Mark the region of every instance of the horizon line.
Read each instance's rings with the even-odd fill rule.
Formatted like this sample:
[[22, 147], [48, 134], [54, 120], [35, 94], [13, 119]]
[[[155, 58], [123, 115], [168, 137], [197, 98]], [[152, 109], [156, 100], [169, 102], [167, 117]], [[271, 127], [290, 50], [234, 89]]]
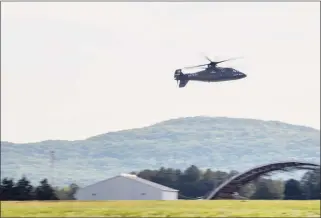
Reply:
[[202, 115], [199, 115], [195, 116], [189, 116], [173, 118], [168, 119], [151, 123], [152, 124], [143, 125], [139, 127], [127, 128], [108, 131], [91, 136], [82, 138], [83, 139], [51, 139], [34, 141], [24, 142], [16, 142], [4, 140], [1, 140], [1, 143], [6, 142], [6, 143], [17, 144], [22, 144], [39, 143], [51, 141], [69, 141], [67, 142], [82, 141], [87, 140], [91, 138], [100, 136], [105, 134], [119, 132], [124, 131], [128, 131], [138, 129], [146, 128], [172, 120], [184, 119], [189, 118], [202, 118], [200, 117], [207, 118], [219, 118], [236, 119], [251, 120], [267, 122], [277, 122], [289, 125], [300, 127], [308, 128], [320, 131], [320, 128], [318, 128], [306, 125], [300, 124], [293, 124], [293, 123], [276, 120], [269, 120], [253, 118], [230, 117], [226, 116], [216, 116]]

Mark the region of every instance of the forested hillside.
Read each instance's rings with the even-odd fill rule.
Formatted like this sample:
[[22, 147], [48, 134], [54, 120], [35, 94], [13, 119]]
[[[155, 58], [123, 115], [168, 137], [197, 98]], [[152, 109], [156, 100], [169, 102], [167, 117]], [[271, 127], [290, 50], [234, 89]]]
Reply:
[[[18, 179], [25, 174], [31, 181], [39, 181], [43, 178], [55, 177], [55, 185], [69, 184], [75, 182], [80, 185], [86, 185], [124, 172], [137, 171], [148, 168], [157, 169], [161, 166], [182, 169], [194, 164], [201, 168], [210, 168], [214, 170], [228, 171], [232, 170], [243, 171], [258, 165], [265, 164], [276, 161], [295, 160], [320, 163], [320, 131], [312, 128], [292, 125], [279, 122], [247, 119], [200, 117], [190, 117], [165, 121], [148, 127], [108, 133], [92, 137], [85, 140], [71, 141], [54, 141], [50, 140], [36, 143], [16, 144], [8, 142], [1, 142], [1, 177], [11, 177]], [[52, 172], [50, 166], [50, 150], [55, 152], [54, 172]]]
[[[210, 169], [202, 170], [193, 165], [183, 170], [163, 167], [157, 170], [146, 169], [139, 172], [131, 172], [139, 177], [179, 190], [179, 199], [193, 199], [204, 198], [213, 189], [229, 178], [237, 173], [236, 171], [225, 172], [221, 171], [214, 171]], [[320, 169], [306, 172], [299, 180], [291, 179], [284, 181], [261, 177], [260, 179], [253, 181], [241, 189], [239, 194], [243, 197], [254, 199], [282, 199], [289, 200], [320, 199]], [[47, 179], [43, 179], [38, 186], [32, 186], [28, 178], [22, 178], [16, 181], [3, 177], [0, 188], [0, 200], [74, 200], [74, 194], [79, 187], [77, 184], [71, 184], [67, 187], [57, 187], [53, 188], [47, 181]]]

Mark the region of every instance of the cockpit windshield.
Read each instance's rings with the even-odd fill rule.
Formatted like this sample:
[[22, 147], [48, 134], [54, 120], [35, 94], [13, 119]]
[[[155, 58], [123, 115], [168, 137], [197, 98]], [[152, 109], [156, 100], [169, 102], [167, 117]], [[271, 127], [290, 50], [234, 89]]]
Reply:
[[232, 69], [232, 72], [236, 75], [240, 75], [242, 74], [238, 71], [234, 69]]

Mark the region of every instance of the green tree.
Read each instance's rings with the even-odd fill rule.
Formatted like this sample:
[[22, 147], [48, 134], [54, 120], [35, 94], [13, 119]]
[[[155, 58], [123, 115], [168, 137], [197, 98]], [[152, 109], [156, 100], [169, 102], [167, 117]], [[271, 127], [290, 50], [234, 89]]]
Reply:
[[242, 187], [241, 188], [239, 192], [239, 195], [247, 198], [251, 198], [251, 196], [255, 193], [256, 189], [256, 187], [254, 183], [253, 182], [249, 182], [249, 183], [245, 185]]
[[284, 199], [287, 200], [302, 200], [303, 198], [303, 194], [302, 190], [300, 186], [300, 182], [296, 180], [292, 179], [286, 181], [285, 185], [284, 194]]
[[150, 170], [144, 170], [136, 174], [138, 177], [151, 181], [153, 181], [156, 176], [157, 172], [158, 171]]
[[29, 180], [24, 176], [15, 184], [15, 185], [14, 189], [16, 194], [15, 199], [16, 200], [20, 201], [31, 200], [34, 198], [33, 192], [34, 190], [33, 186], [31, 185]]
[[214, 174], [214, 181], [215, 187], [217, 187], [227, 180], [229, 178], [229, 174], [227, 172], [219, 171], [215, 171]]
[[215, 186], [215, 173], [209, 169], [208, 169], [203, 173], [202, 178], [198, 183], [199, 187], [200, 194], [202, 194], [204, 196], [208, 194]]
[[269, 200], [276, 199], [280, 199], [282, 195], [282, 191], [281, 193], [276, 190], [273, 183], [273, 180], [260, 178], [262, 179], [258, 179], [255, 183], [256, 189], [254, 193], [251, 197], [253, 199], [265, 199]]
[[14, 194], [15, 196], [14, 188], [15, 184], [13, 179], [5, 178], [1, 181], [0, 192], [0, 200], [14, 200], [15, 198]]
[[57, 187], [55, 189], [55, 194], [59, 200], [75, 200], [75, 198], [74, 196], [77, 191], [79, 188], [77, 184], [71, 183], [73, 184], [71, 184], [67, 187], [61, 188], [61, 189]]
[[42, 179], [44, 180], [40, 181], [40, 186], [37, 187], [35, 191], [36, 199], [39, 200], [58, 200], [58, 199], [54, 190], [48, 183], [47, 179]]
[[79, 188], [79, 186], [77, 184], [73, 183], [69, 185], [69, 189], [68, 196], [71, 200], [75, 200], [75, 197], [74, 196]]
[[184, 180], [184, 182], [195, 182], [200, 180], [202, 175], [202, 173], [197, 166], [193, 165], [192, 165], [186, 169], [181, 177], [182, 180]]
[[305, 199], [320, 199], [320, 168], [314, 171], [307, 171], [301, 179], [301, 181], [300, 181], [304, 196], [305, 196]]
[[284, 182], [281, 180], [270, 180], [271, 184], [271, 190], [270, 190], [272, 193], [274, 197], [274, 199], [283, 199], [284, 197]]

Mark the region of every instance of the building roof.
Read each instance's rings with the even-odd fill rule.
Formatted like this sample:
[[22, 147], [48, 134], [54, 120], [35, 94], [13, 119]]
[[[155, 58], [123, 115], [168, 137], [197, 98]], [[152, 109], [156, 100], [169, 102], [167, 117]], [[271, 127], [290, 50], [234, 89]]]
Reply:
[[152, 187], [159, 189], [163, 191], [178, 192], [178, 190], [170, 188], [166, 186], [155, 183], [148, 180], [144, 179], [141, 178], [136, 176], [137, 175], [127, 174], [121, 174], [118, 176], [123, 177], [139, 182]]
[[149, 181], [136, 176], [137, 175], [127, 174], [122, 173], [122, 174], [104, 180], [87, 186], [83, 188], [80, 188], [83, 190], [93, 186], [100, 183], [106, 182], [106, 181], [114, 179], [118, 177], [122, 177], [128, 179], [144, 184], [155, 188], [163, 191], [176, 192], [180, 191], [175, 189], [174, 189]]

